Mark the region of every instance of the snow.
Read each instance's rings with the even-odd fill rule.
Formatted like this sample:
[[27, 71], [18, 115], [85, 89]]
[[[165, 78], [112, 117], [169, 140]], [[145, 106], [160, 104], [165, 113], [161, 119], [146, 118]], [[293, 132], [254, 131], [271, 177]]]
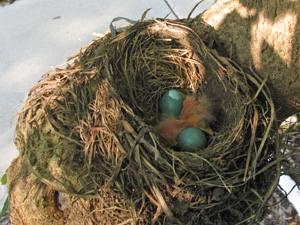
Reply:
[[[293, 191], [291, 192], [288, 197], [289, 200], [293, 205], [298, 212], [299, 215], [300, 211], [300, 191], [297, 187], [297, 186], [295, 187], [294, 186], [296, 185], [294, 181], [292, 180], [290, 176], [284, 175], [280, 177], [280, 184], [281, 186], [287, 193], [291, 191], [289, 190]], [[294, 187], [294, 189], [292, 190], [292, 189]]]

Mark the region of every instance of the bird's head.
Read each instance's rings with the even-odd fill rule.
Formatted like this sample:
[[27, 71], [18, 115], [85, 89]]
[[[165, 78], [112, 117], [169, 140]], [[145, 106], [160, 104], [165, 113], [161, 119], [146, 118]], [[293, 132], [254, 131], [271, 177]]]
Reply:
[[201, 119], [197, 122], [198, 128], [212, 136], [214, 133], [209, 124], [208, 120], [204, 118]]

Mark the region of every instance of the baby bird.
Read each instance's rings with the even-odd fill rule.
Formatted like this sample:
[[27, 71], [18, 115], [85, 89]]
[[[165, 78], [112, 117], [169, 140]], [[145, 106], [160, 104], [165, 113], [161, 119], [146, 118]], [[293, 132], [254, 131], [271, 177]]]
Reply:
[[183, 103], [183, 108], [179, 117], [180, 120], [185, 120], [189, 121], [189, 123], [190, 127], [194, 127], [200, 129], [205, 132], [211, 135], [213, 135], [213, 131], [210, 127], [210, 123], [211, 125], [216, 120], [214, 115], [212, 114], [211, 109], [211, 104], [206, 96], [201, 96], [197, 97], [193, 95], [189, 96], [187, 96]]
[[193, 95], [186, 97], [183, 103], [183, 107], [180, 114], [179, 119], [175, 118], [165, 118], [161, 121], [157, 127], [158, 131], [170, 144], [175, 145], [179, 134], [183, 130], [189, 127], [194, 127], [199, 129], [213, 136], [213, 132], [209, 125], [214, 122], [215, 118], [210, 110], [211, 106], [209, 101], [206, 96], [201, 96], [197, 97]]
[[189, 127], [189, 122], [185, 120], [180, 120], [173, 118], [164, 118], [159, 124], [157, 127], [158, 132], [172, 145], [175, 145], [177, 140], [178, 136], [182, 130], [188, 127]]

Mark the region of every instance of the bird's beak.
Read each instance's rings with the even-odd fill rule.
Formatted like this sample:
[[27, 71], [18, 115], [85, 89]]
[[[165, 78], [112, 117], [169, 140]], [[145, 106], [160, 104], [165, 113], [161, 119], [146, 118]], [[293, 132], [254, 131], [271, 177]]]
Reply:
[[207, 133], [212, 136], [214, 135], [212, 134], [214, 134], [212, 129], [209, 127], [199, 127], [199, 129]]
[[210, 128], [209, 123], [206, 119], [201, 119], [197, 122], [198, 128], [212, 136], [214, 135], [212, 134], [214, 134], [212, 129]]

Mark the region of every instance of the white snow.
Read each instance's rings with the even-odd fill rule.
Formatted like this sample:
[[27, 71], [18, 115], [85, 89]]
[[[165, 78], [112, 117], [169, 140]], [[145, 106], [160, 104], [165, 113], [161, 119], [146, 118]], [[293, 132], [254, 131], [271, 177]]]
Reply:
[[[289, 200], [293, 205], [298, 212], [299, 215], [300, 213], [300, 191], [297, 187], [297, 185], [295, 188], [295, 183], [291, 178], [290, 176], [284, 175], [280, 177], [280, 184], [283, 189], [288, 193], [289, 193], [291, 189], [292, 191], [289, 195], [288, 198]], [[293, 191], [292, 189], [294, 187]]]

